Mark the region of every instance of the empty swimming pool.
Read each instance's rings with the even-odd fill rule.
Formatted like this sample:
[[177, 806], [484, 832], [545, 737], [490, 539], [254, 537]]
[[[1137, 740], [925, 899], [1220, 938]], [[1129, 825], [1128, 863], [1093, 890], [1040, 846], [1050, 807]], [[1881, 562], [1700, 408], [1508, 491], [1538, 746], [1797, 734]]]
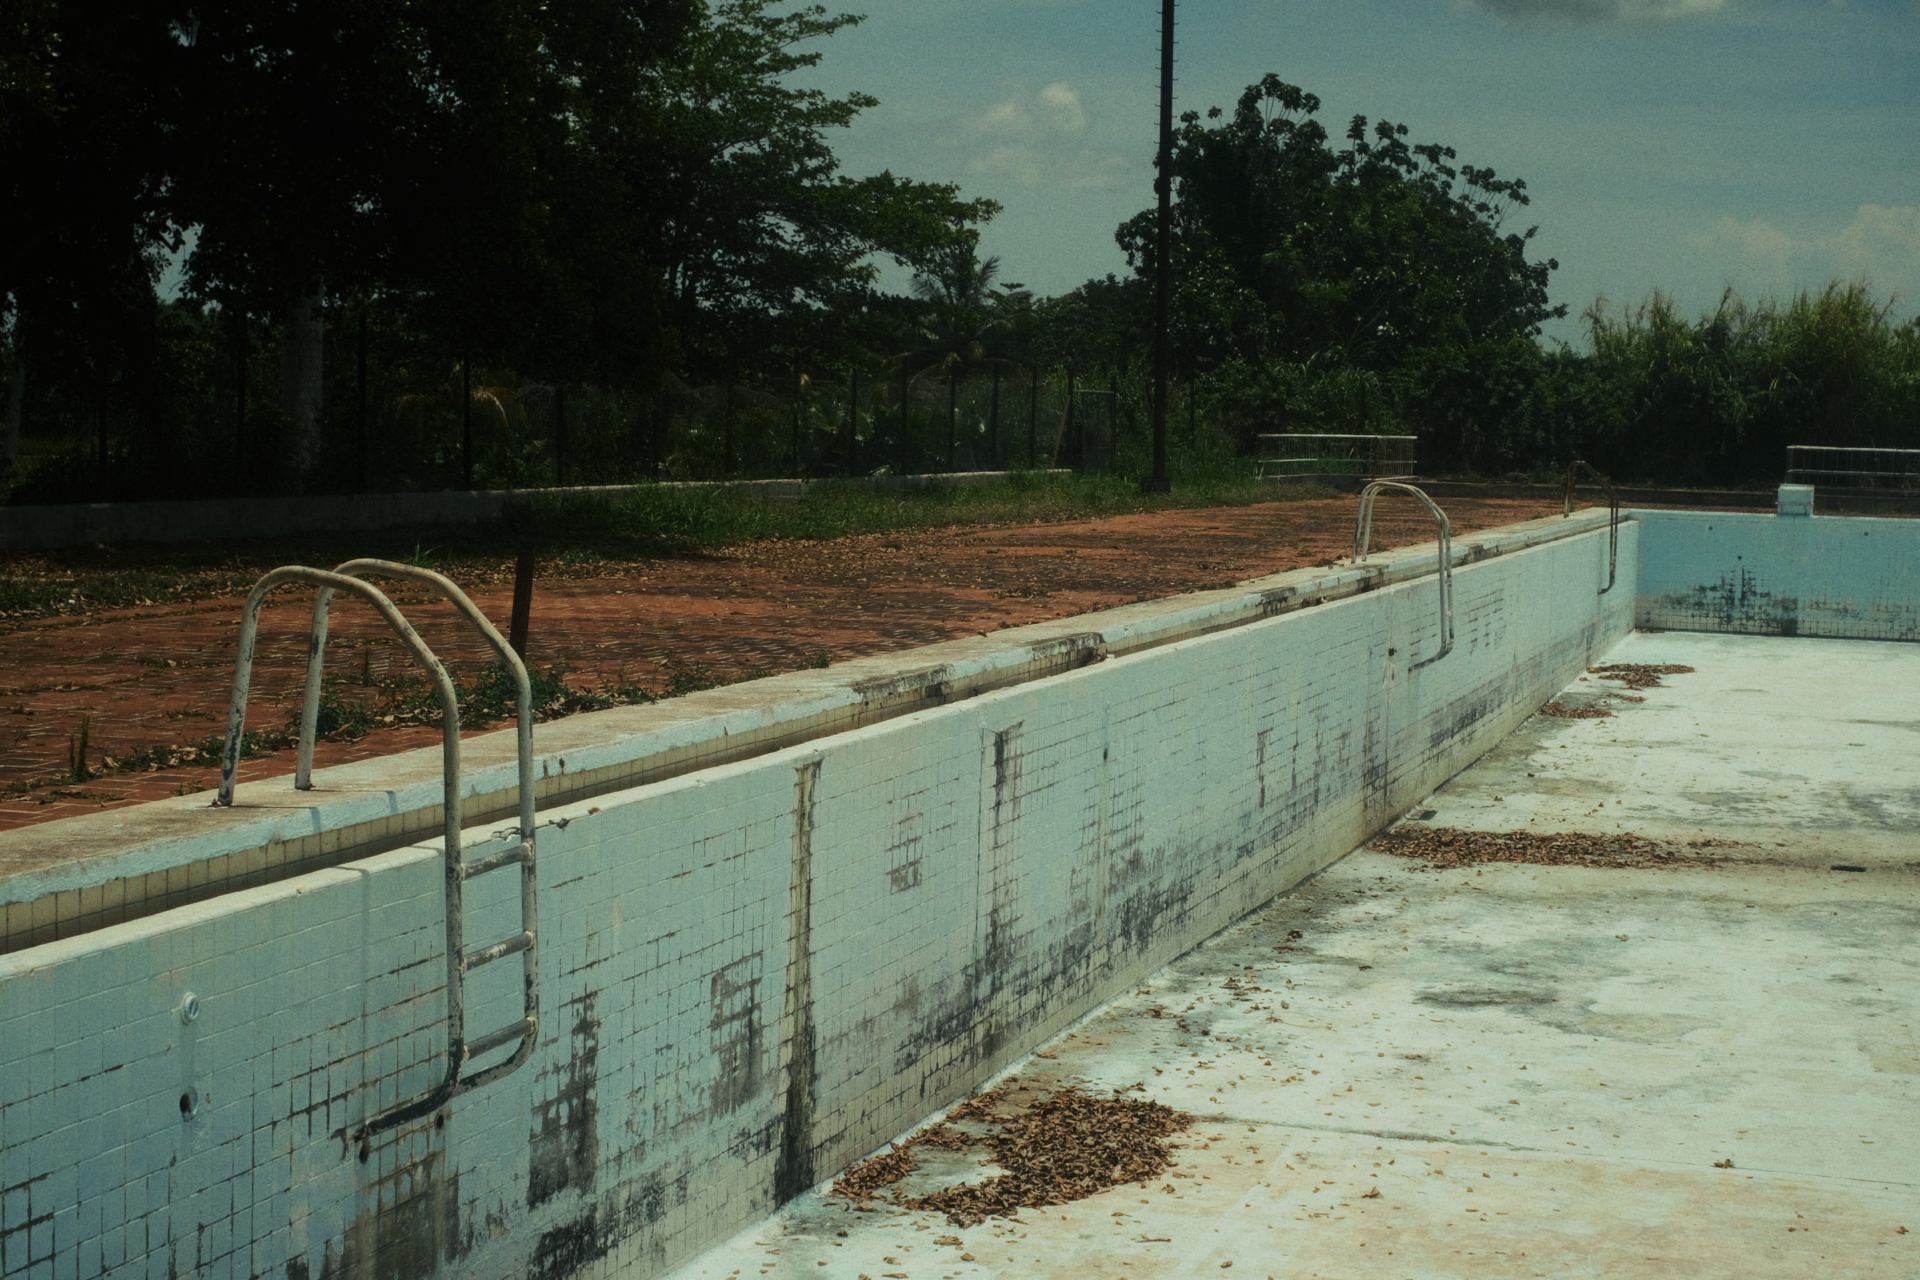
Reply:
[[[1914, 679], [1920, 633], [1920, 524], [1888, 520], [1586, 512], [1483, 533], [1435, 545], [545, 726], [535, 743], [539, 1028], [525, 1066], [383, 1130], [367, 1126], [429, 1095], [451, 1054], [438, 750], [319, 772], [313, 792], [250, 782], [227, 810], [194, 796], [0, 836], [0, 1275], [755, 1275], [1300, 1274], [1528, 1275], [1707, 1270], [1913, 1274], [1914, 1090]], [[1008, 1070], [1026, 1103], [1070, 1085], [1188, 1114], [1148, 1181], [965, 1226], [894, 1201], [992, 1174], [991, 1120], [853, 1207], [823, 1188], [843, 1171]], [[516, 746], [508, 733], [466, 743], [464, 857], [489, 860], [514, 844]], [[509, 937], [522, 903], [507, 875], [474, 882], [465, 907], [470, 938]], [[464, 991], [470, 1026], [509, 1024], [524, 994], [500, 964]], [[1693, 668], [1642, 688], [1587, 671], [1614, 663]]]

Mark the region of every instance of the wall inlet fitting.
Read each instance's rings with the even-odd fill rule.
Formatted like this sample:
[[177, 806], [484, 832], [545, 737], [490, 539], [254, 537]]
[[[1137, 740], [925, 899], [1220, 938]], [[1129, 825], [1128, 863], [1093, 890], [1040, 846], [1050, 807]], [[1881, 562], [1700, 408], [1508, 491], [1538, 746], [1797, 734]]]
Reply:
[[1361, 561], [1370, 553], [1373, 513], [1376, 498], [1383, 491], [1392, 490], [1406, 493], [1416, 498], [1434, 518], [1437, 530], [1439, 618], [1441, 643], [1437, 652], [1422, 661], [1410, 665], [1409, 670], [1415, 670], [1440, 660], [1452, 649], [1454, 641], [1452, 601], [1452, 563], [1450, 522], [1444, 512], [1423, 490], [1409, 483], [1389, 480], [1370, 481], [1361, 491], [1354, 545], [1354, 560]]
[[187, 992], [181, 1001], [178, 1010], [181, 1022], [185, 1024], [190, 1024], [197, 1020], [200, 1014], [201, 1008], [198, 996], [191, 992]]
[[1620, 504], [1617, 492], [1610, 479], [1584, 460], [1576, 459], [1569, 465], [1564, 479], [1563, 518], [1572, 515], [1575, 488], [1583, 476], [1602, 487], [1609, 505], [1609, 571], [1607, 584], [1597, 594], [1604, 595], [1614, 587], [1617, 576], [1617, 553]]
[[[249, 594], [242, 617], [218, 805], [232, 805], [260, 607], [271, 589], [291, 581], [316, 587], [295, 787], [309, 790], [330, 602], [335, 591], [346, 591], [372, 604], [431, 678], [443, 717], [443, 875], [445, 887], [447, 1030], [446, 1067], [437, 1084], [423, 1095], [371, 1117], [354, 1132], [357, 1140], [435, 1112], [457, 1095], [513, 1072], [531, 1056], [538, 1030], [537, 871], [535, 863], [530, 684], [523, 663], [465, 593], [442, 575], [412, 566], [371, 559], [350, 561], [331, 572], [303, 566], [284, 566], [264, 575]], [[359, 576], [369, 572], [428, 584], [451, 602], [495, 650], [515, 682], [517, 699], [518, 812], [517, 837], [511, 848], [469, 861], [463, 857], [459, 716], [456, 690], [443, 665], [384, 594]], [[521, 871], [521, 929], [505, 938], [468, 951], [465, 940], [463, 894], [465, 881], [511, 866]], [[463, 982], [469, 970], [515, 954], [523, 958], [521, 1017], [504, 1026], [470, 1038], [467, 1033]], [[470, 1075], [463, 1074], [469, 1061], [509, 1045], [515, 1046], [509, 1057]]]

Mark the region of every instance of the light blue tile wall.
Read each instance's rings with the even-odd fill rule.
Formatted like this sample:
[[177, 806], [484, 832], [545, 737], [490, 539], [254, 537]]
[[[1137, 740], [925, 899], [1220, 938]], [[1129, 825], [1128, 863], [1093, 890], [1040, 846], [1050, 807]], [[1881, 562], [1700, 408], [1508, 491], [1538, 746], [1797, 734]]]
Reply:
[[[1455, 651], [1438, 662], [1434, 580], [1420, 579], [1006, 689], [741, 763], [545, 812], [540, 832], [542, 1036], [522, 1070], [374, 1143], [363, 1161], [346, 1136], [365, 1115], [425, 1087], [443, 1046], [438, 855], [429, 847], [398, 852], [0, 957], [0, 1275], [568, 1277], [653, 1274], [765, 1214], [795, 1181], [828, 1177], [1097, 1004], [1345, 852], [1482, 753], [1628, 629], [1634, 600], [1624, 585], [1605, 595], [1606, 536], [1583, 534], [1459, 570]], [[515, 994], [472, 992], [473, 1026], [512, 1017]], [[1630, 582], [1639, 527], [1622, 528], [1621, 569]], [[185, 991], [202, 1002], [191, 1024], [178, 1015]]]
[[1636, 622], [1646, 628], [1752, 634], [1920, 641], [1920, 520], [1635, 510], [1631, 516], [1641, 527]]

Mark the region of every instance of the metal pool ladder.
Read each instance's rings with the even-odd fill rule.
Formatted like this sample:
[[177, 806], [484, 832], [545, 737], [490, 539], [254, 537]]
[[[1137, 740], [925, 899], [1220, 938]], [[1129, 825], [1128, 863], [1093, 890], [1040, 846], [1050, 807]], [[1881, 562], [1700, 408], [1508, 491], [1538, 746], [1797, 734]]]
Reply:
[[1571, 516], [1575, 489], [1582, 475], [1602, 487], [1609, 505], [1609, 574], [1607, 584], [1597, 594], [1604, 595], [1614, 587], [1617, 576], [1617, 554], [1620, 505], [1617, 491], [1609, 478], [1584, 460], [1576, 459], [1568, 467], [1564, 480], [1563, 517]]
[[1436, 653], [1408, 668], [1417, 669], [1438, 661], [1449, 653], [1454, 643], [1452, 588], [1453, 564], [1450, 523], [1444, 512], [1423, 490], [1409, 483], [1389, 480], [1373, 480], [1361, 489], [1353, 555], [1356, 561], [1364, 559], [1370, 552], [1374, 504], [1378, 494], [1387, 490], [1404, 492], [1416, 498], [1434, 518], [1437, 528], [1438, 550], [1438, 571], [1437, 575], [1441, 645]]
[[[538, 1032], [537, 899], [531, 735], [531, 688], [523, 662], [458, 585], [434, 571], [383, 560], [365, 559], [348, 561], [331, 572], [303, 566], [279, 567], [262, 577], [249, 594], [243, 610], [217, 805], [232, 805], [260, 609], [269, 591], [289, 581], [316, 586], [295, 781], [296, 789], [309, 790], [331, 596], [338, 590], [357, 595], [376, 609], [431, 679], [443, 719], [443, 846], [445, 894], [448, 1047], [445, 1072], [432, 1090], [364, 1121], [353, 1135], [357, 1141], [436, 1111], [454, 1097], [511, 1073], [530, 1057]], [[384, 594], [364, 579], [369, 574], [404, 578], [427, 585], [445, 597], [483, 637], [509, 671], [517, 687], [518, 829], [514, 846], [471, 862], [463, 857], [459, 722], [456, 690], [443, 665]], [[472, 951], [466, 949], [463, 906], [465, 881], [514, 865], [521, 869], [521, 930]], [[515, 954], [523, 958], [522, 1016], [512, 1023], [469, 1039], [465, 1031], [464, 978], [470, 970]], [[516, 1046], [509, 1058], [470, 1075], [464, 1072], [469, 1061], [509, 1044]]]

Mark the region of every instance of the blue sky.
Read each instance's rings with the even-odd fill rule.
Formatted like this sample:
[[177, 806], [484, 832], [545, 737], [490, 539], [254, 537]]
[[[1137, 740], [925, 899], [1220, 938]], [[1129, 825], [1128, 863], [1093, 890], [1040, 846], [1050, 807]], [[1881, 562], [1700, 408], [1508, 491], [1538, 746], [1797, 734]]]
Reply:
[[[1467, 161], [1526, 179], [1535, 203], [1517, 216], [1539, 225], [1538, 254], [1559, 259], [1551, 294], [1574, 314], [1548, 333], [1578, 343], [1578, 313], [1603, 295], [1618, 307], [1663, 289], [1690, 312], [1710, 307], [1728, 285], [1754, 299], [1863, 275], [1907, 317], [1920, 312], [1920, 0], [1182, 0], [1176, 110], [1229, 105], [1245, 86], [1270, 71], [1320, 96], [1322, 120], [1337, 138], [1355, 112], [1409, 124], [1414, 140], [1447, 142]], [[951, 180], [1006, 207], [984, 235], [984, 250], [1002, 257], [1006, 277], [1050, 294], [1125, 266], [1111, 235], [1119, 221], [1151, 203], [1159, 0], [869, 0], [866, 22], [825, 42], [813, 82], [831, 90], [864, 89], [882, 101], [837, 142], [846, 171]]]

